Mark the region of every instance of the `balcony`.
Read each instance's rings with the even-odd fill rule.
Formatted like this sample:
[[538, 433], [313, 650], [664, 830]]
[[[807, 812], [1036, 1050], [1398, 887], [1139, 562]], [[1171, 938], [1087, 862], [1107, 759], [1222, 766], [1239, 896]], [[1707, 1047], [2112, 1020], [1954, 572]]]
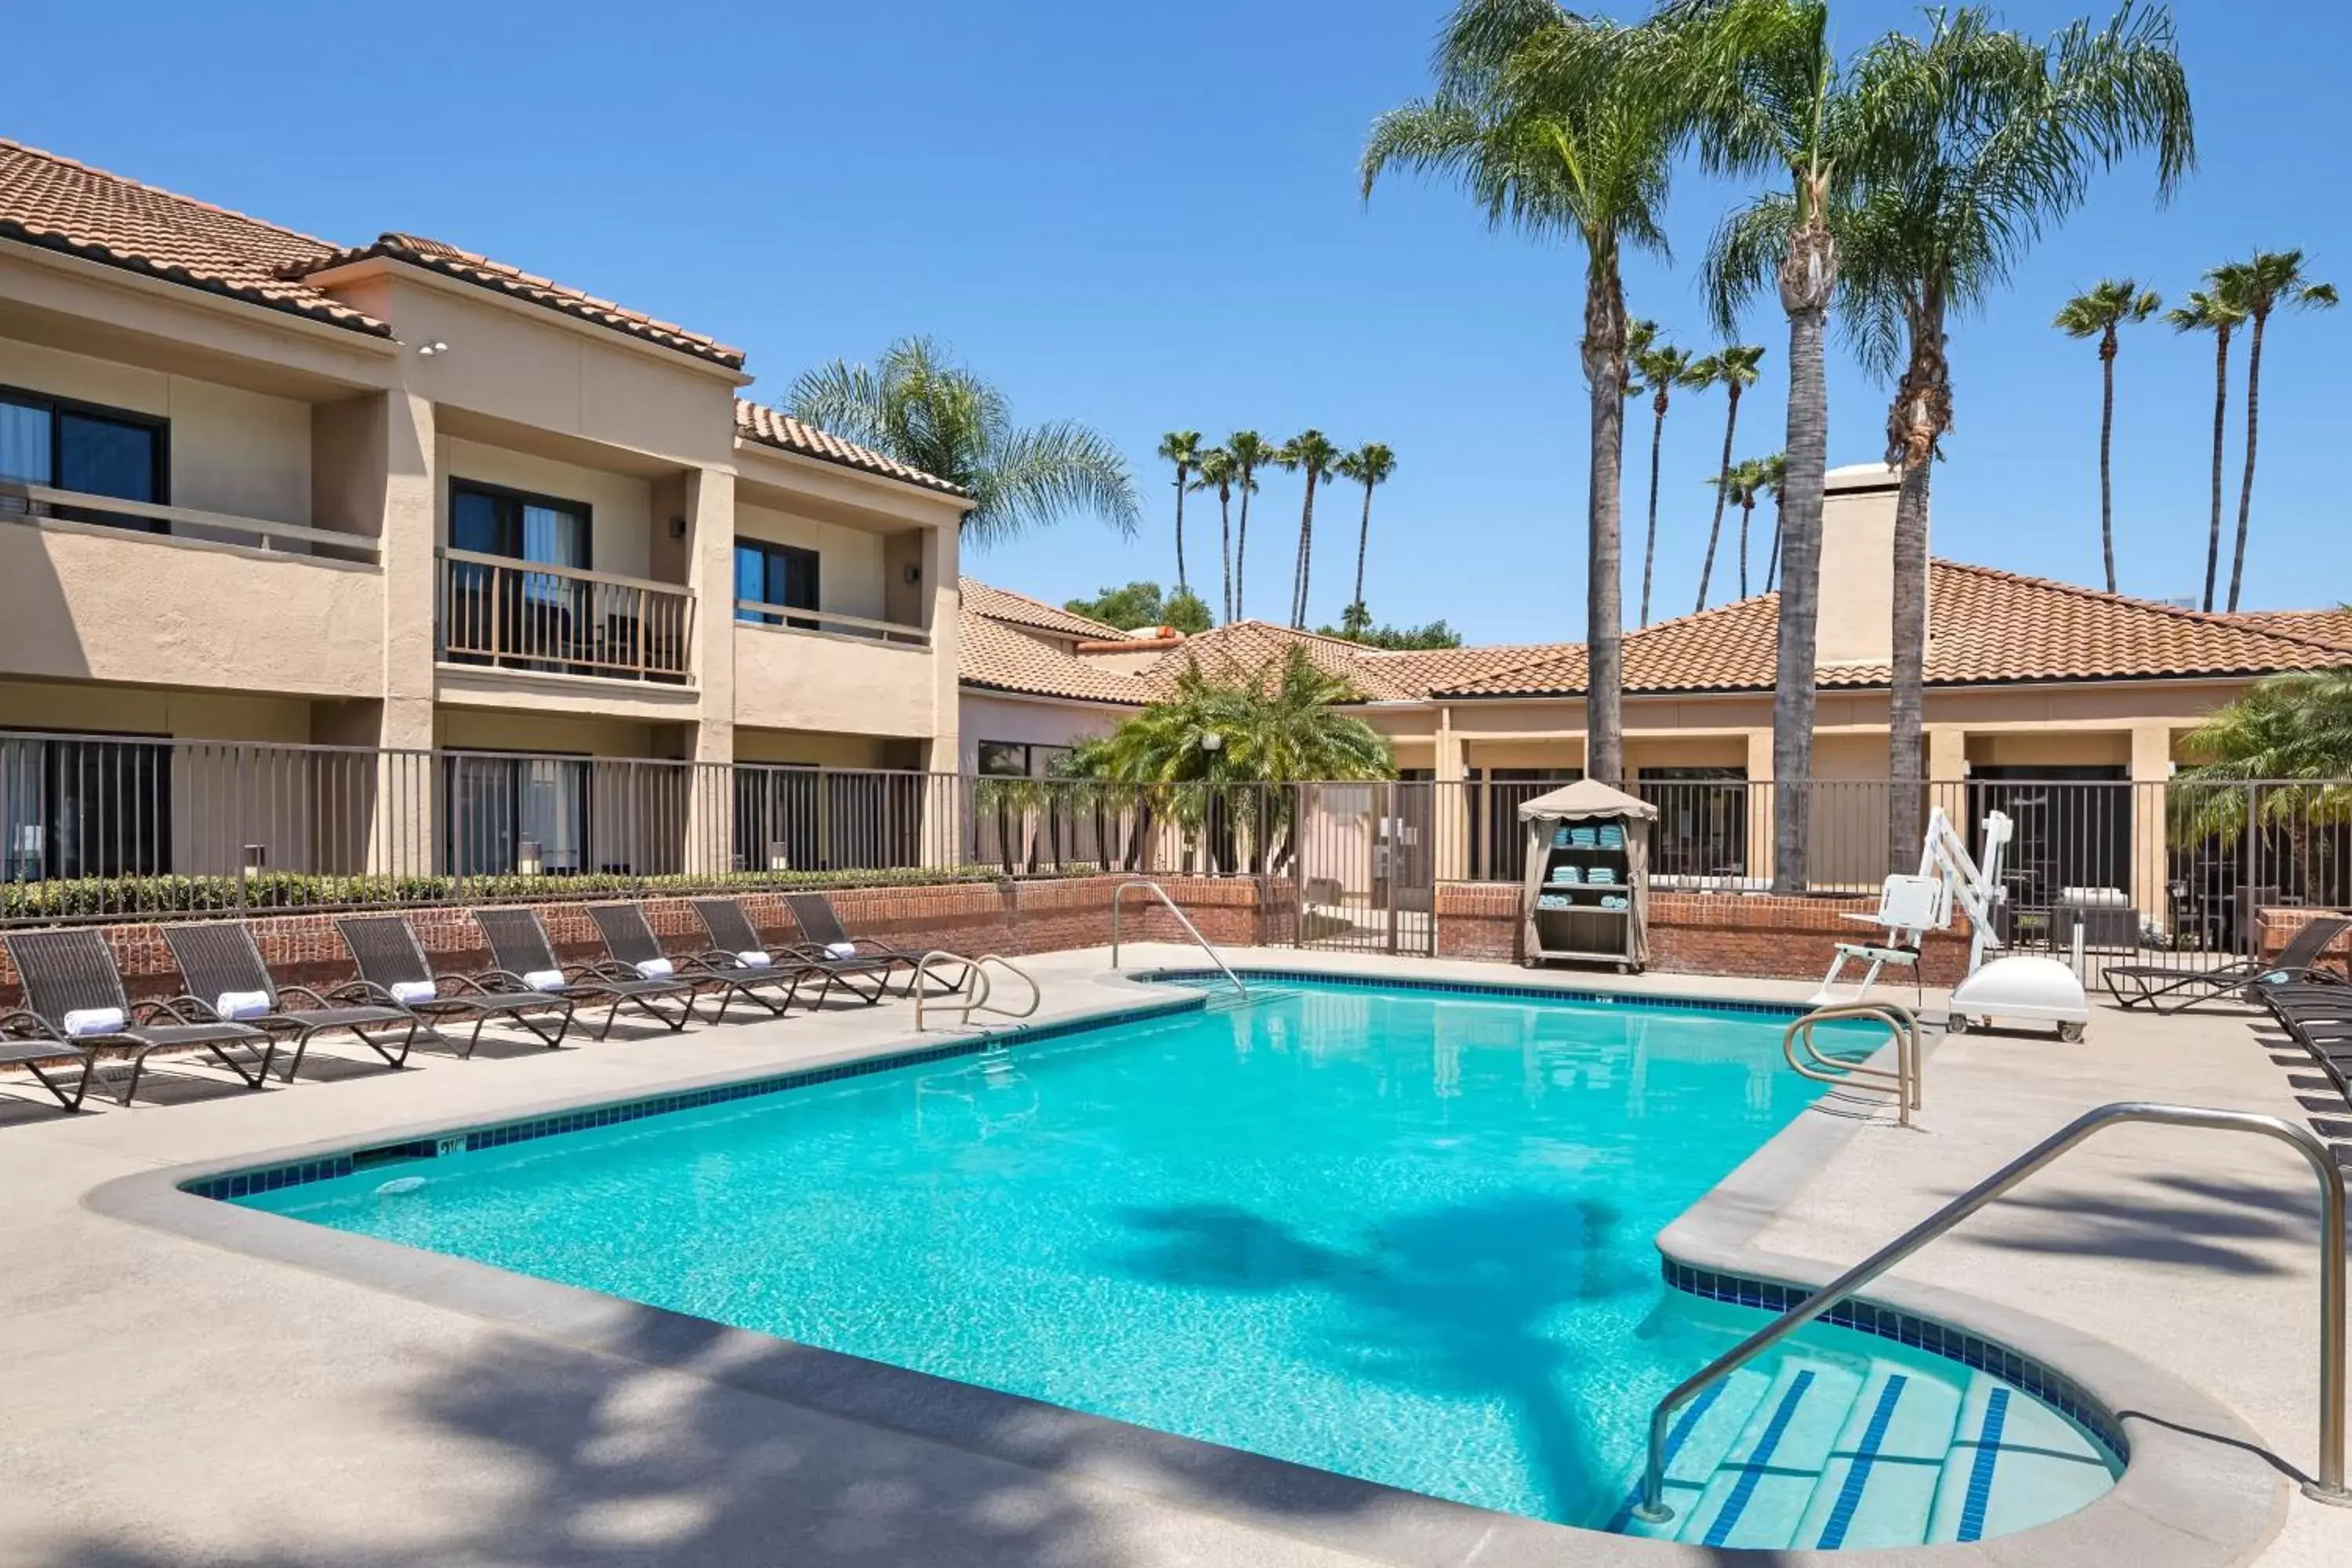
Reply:
[[436, 600], [437, 657], [445, 662], [683, 686], [690, 679], [694, 596], [679, 584], [446, 548], [439, 551]]
[[735, 718], [738, 724], [754, 727], [897, 737], [928, 737], [938, 725], [939, 677], [930, 633], [923, 627], [833, 612], [738, 599], [735, 608]]

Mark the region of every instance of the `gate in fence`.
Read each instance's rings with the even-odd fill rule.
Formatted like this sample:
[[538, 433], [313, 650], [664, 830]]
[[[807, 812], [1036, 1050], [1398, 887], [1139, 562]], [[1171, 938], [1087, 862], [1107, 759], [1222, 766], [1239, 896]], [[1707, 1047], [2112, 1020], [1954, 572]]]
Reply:
[[1437, 846], [1434, 784], [1425, 781], [1302, 784], [1292, 786], [1297, 850], [1290, 868], [1297, 889], [1297, 945], [1318, 949], [1432, 956], [1435, 952], [1434, 902]]

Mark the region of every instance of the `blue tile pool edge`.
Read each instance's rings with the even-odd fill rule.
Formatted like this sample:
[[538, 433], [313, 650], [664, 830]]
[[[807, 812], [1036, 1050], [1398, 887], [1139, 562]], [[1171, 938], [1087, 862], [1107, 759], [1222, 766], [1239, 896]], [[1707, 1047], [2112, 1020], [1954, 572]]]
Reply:
[[[1549, 1001], [1687, 1011], [1744, 1012], [1793, 1020], [1813, 1010], [1806, 1004], [1741, 998], [1604, 990], [1585, 987], [1330, 972], [1304, 969], [1244, 968], [1238, 972], [1244, 981], [1440, 993], [1527, 1001]], [[1224, 974], [1216, 969], [1160, 968], [1132, 972], [1129, 977], [1142, 982], [1178, 984], [1223, 980]]]

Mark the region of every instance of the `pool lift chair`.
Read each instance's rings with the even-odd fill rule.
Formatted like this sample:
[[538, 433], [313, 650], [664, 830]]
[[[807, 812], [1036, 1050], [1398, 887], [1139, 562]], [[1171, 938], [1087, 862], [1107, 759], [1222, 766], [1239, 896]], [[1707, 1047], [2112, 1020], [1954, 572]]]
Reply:
[[[2002, 1018], [2053, 1023], [2062, 1040], [2079, 1041], [2086, 1031], [2090, 1009], [2075, 967], [2047, 956], [1988, 957], [2002, 945], [1995, 929], [1995, 912], [2007, 898], [1999, 879], [2000, 863], [2014, 829], [2006, 813], [1990, 812], [1982, 824], [1984, 859], [1979, 864], [1941, 806], [1932, 810], [1917, 873], [1886, 878], [1878, 912], [1844, 918], [1880, 928], [1885, 936], [1879, 942], [1840, 942], [1822, 986], [1810, 1000], [1815, 1006], [1858, 1003], [1889, 964], [1911, 968], [1916, 987], [1922, 987], [1916, 964], [1927, 931], [1949, 928], [1956, 910], [1966, 910], [1972, 935], [1967, 975], [1952, 994], [1946, 1031], [1958, 1034], [1971, 1022]], [[1840, 992], [1836, 982], [1849, 959], [1868, 963], [1864, 977], [1850, 995]]]

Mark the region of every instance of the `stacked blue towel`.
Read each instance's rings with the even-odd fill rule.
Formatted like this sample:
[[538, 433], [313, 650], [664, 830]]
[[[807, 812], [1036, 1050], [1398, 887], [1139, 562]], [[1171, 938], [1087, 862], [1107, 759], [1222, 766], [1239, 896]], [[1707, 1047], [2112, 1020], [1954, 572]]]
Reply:
[[1623, 831], [1622, 826], [1614, 823], [1602, 826], [1598, 831], [1597, 843], [1599, 847], [1610, 849], [1621, 849], [1624, 847]]
[[1552, 838], [1552, 843], [1555, 847], [1568, 847], [1571, 842], [1570, 829], [1563, 824], [1556, 829]]
[[1579, 847], [1597, 847], [1598, 838], [1597, 830], [1591, 826], [1577, 826], [1570, 829], [1570, 842], [1571, 846]]
[[1563, 896], [1547, 894], [1538, 896], [1537, 908], [1540, 910], [1563, 910], [1572, 908], [1571, 902]]
[[1580, 884], [1582, 879], [1580, 868], [1571, 864], [1563, 864], [1553, 867], [1550, 880], [1556, 884]]
[[1614, 883], [1615, 876], [1613, 868], [1604, 866], [1595, 866], [1589, 869], [1586, 879], [1593, 885], [1609, 885]]

